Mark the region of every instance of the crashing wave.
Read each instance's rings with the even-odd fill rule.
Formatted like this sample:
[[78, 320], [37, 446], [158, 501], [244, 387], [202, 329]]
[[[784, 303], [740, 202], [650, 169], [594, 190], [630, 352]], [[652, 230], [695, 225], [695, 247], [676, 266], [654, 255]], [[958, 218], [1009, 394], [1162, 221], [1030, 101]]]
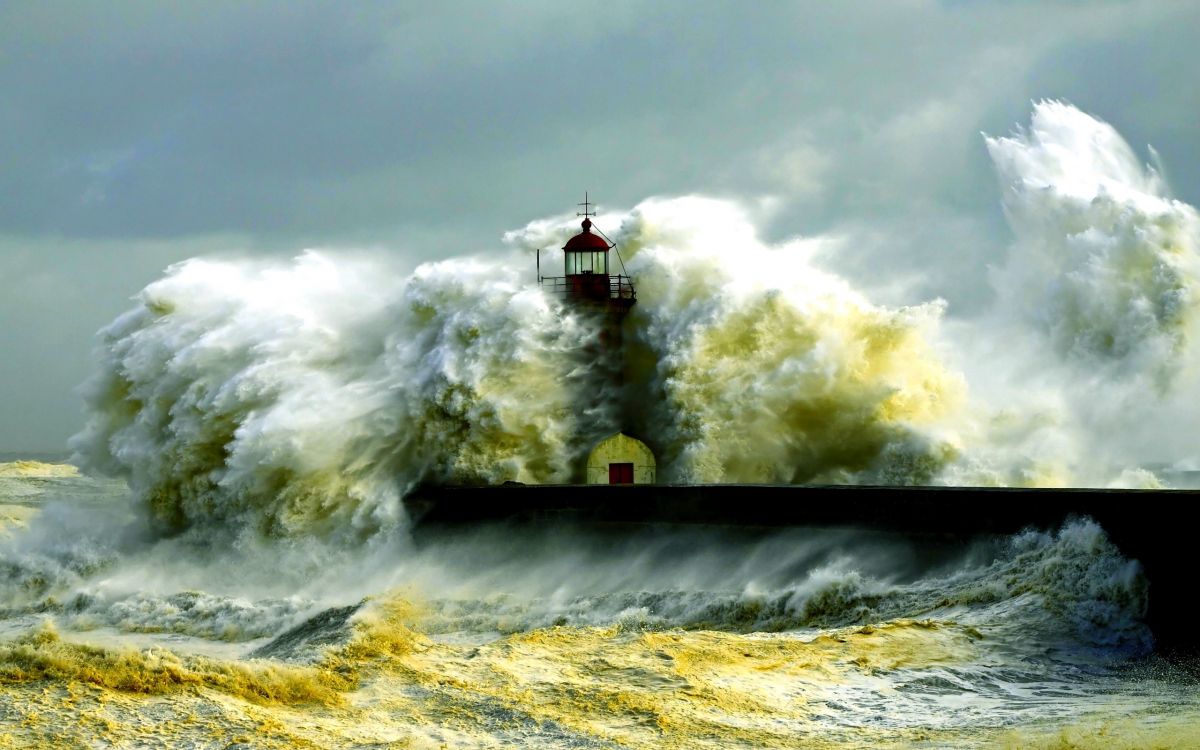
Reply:
[[[526, 281], [525, 256], [426, 263], [405, 277], [378, 259], [307, 252], [289, 263], [198, 259], [178, 264], [138, 295], [137, 306], [103, 330], [99, 372], [85, 388], [89, 423], [72, 441], [78, 464], [126, 479], [160, 531], [208, 525], [263, 535], [362, 539], [404, 525], [403, 495], [418, 483], [573, 482], [583, 455], [596, 439], [622, 426], [655, 449], [659, 481], [920, 484], [1157, 484], [1143, 467], [1124, 465], [1090, 435], [1137, 435], [1143, 412], [1121, 406], [1150, 390], [1166, 400], [1162, 411], [1187, 415], [1183, 374], [1191, 362], [1200, 275], [1200, 221], [1194, 208], [1170, 198], [1159, 175], [1143, 167], [1111, 127], [1064, 104], [1038, 103], [1029, 130], [986, 141], [1004, 188], [1004, 206], [1017, 240], [995, 277], [996, 307], [987, 325], [1016, 326], [1046, 343], [1030, 345], [1024, 336], [1003, 339], [1006, 359], [979, 367], [1009, 382], [967, 391], [967, 377], [946, 364], [941, 300], [897, 309], [874, 304], [847, 282], [821, 269], [813, 258], [839, 241], [828, 236], [766, 243], [745, 211], [732, 202], [694, 197], [646, 200], [628, 213], [605, 216], [641, 295], [625, 326], [624, 368], [618, 394], [595, 350], [597, 323]], [[505, 237], [516, 250], [562, 245], [574, 222], [539, 220]]]

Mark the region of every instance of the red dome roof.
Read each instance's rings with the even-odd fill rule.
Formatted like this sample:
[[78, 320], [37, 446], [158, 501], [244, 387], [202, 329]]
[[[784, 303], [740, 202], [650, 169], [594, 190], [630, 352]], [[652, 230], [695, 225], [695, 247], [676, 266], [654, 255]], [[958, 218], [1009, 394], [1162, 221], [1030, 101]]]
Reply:
[[583, 231], [570, 239], [563, 248], [564, 251], [573, 252], [606, 251], [610, 247], [606, 241], [598, 235], [591, 233], [592, 222], [586, 217], [582, 223]]

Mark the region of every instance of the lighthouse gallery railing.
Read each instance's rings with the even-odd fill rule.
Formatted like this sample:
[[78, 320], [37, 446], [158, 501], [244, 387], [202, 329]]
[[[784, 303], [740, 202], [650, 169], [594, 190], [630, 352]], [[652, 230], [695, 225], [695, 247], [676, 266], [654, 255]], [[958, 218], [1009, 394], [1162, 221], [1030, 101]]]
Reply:
[[[540, 277], [539, 281], [543, 290], [549, 293], [561, 296], [569, 296], [578, 291], [580, 287], [580, 280], [587, 279], [585, 283], [589, 289], [594, 289], [599, 278], [585, 274], [577, 276], [551, 277]], [[623, 275], [608, 275], [608, 282], [609, 299], [636, 300], [636, 292], [631, 277]]]

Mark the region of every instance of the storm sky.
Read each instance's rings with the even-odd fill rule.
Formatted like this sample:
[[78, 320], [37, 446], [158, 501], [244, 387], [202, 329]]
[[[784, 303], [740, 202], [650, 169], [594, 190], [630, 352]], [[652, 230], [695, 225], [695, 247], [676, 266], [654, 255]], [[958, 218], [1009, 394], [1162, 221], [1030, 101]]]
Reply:
[[825, 233], [850, 238], [825, 264], [888, 305], [946, 298], [948, 317], [972, 317], [989, 299], [988, 270], [1011, 240], [981, 133], [1003, 135], [1028, 118], [1032, 99], [1060, 98], [1114, 125], [1150, 161], [1160, 158], [1177, 198], [1200, 204], [1200, 2], [1013, 2], [902, 0], [785, 3], [625, 2], [588, 3], [64, 2], [6, 1], [0, 13], [0, 451], [56, 451], [82, 422], [75, 387], [89, 375], [93, 335], [168, 265], [194, 255], [293, 254], [306, 247], [372, 249], [407, 261], [502, 250], [500, 235], [535, 218], [572, 211], [585, 190], [610, 209], [625, 208], [653, 195], [702, 194], [736, 199], [759, 211], [767, 237]]

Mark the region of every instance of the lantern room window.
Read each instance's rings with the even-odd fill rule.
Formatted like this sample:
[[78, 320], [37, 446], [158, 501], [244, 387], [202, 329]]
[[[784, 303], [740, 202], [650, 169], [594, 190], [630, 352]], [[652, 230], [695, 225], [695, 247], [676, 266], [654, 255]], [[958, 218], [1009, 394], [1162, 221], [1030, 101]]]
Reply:
[[608, 274], [607, 252], [574, 252], [568, 251], [565, 255], [565, 275], [594, 274]]

